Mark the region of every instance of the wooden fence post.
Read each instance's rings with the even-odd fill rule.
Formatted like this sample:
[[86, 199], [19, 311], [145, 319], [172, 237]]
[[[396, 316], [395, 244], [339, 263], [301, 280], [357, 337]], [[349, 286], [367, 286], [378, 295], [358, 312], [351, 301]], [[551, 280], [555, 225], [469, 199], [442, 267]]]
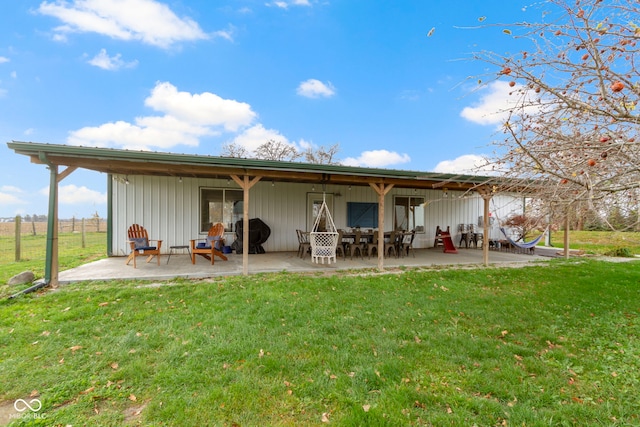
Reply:
[[83, 249], [86, 247], [86, 243], [85, 226], [85, 218], [82, 218], [81, 226], [82, 242], [82, 247]]
[[19, 263], [21, 256], [21, 217], [20, 215], [16, 215], [15, 220], [15, 261]]

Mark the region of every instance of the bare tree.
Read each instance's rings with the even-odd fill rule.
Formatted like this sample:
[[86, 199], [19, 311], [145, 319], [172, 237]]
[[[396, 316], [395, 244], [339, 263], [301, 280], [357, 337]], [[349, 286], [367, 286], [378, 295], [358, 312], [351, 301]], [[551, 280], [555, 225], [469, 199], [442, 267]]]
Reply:
[[329, 147], [321, 146], [317, 149], [308, 148], [304, 153], [304, 158], [307, 163], [326, 164], [330, 165], [335, 164], [341, 163], [334, 158], [340, 150], [339, 144], [335, 144]]
[[261, 159], [267, 160], [288, 161], [294, 161], [302, 156], [294, 146], [280, 141], [270, 140], [259, 146], [255, 151], [255, 157]]
[[249, 151], [244, 147], [238, 144], [234, 143], [229, 143], [222, 146], [221, 152], [221, 156], [226, 157], [241, 158], [245, 158], [249, 157]]
[[303, 152], [300, 151], [293, 145], [272, 139], [260, 145], [253, 153], [237, 143], [230, 143], [223, 146], [221, 152], [221, 156], [241, 158], [254, 158], [266, 160], [289, 161], [297, 161], [302, 158], [308, 163], [325, 164], [339, 164], [335, 157], [339, 151], [339, 143], [326, 148], [322, 146], [316, 149], [309, 147]]
[[549, 0], [541, 3], [542, 17], [539, 23], [522, 22], [503, 26], [503, 34], [518, 39], [523, 49], [515, 54], [499, 54], [492, 52], [479, 52], [473, 57], [494, 66], [493, 80], [507, 80], [510, 90], [511, 105], [505, 110], [506, 116], [501, 139], [494, 141], [495, 153], [493, 164], [503, 177], [516, 179], [519, 191], [529, 191], [553, 204], [570, 206], [582, 201], [594, 211], [603, 211], [612, 199], [625, 204], [624, 211], [637, 211], [640, 194], [640, 147], [638, 137], [640, 114], [636, 108], [640, 99], [639, 49], [640, 27], [635, 24], [640, 13], [638, 0]]

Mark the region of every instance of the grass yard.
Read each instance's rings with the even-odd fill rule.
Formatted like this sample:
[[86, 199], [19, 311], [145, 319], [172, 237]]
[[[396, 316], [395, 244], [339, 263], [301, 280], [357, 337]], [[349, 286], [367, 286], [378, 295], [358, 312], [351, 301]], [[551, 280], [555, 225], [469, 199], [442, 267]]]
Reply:
[[0, 302], [0, 405], [10, 406], [18, 399], [39, 399], [43, 406], [36, 416], [14, 419], [14, 425], [293, 426], [309, 425], [372, 426], [424, 425], [429, 426], [621, 426], [640, 425], [640, 319], [640, 261], [618, 263], [579, 259], [561, 260], [523, 268], [411, 271], [365, 276], [352, 275], [314, 276], [283, 273], [158, 284], [125, 282], [78, 284]]
[[[570, 231], [569, 236], [569, 248], [584, 251], [589, 254], [618, 256], [619, 253], [627, 253], [630, 255], [640, 255], [640, 232], [590, 231]], [[564, 247], [564, 231], [555, 231], [552, 235], [552, 242], [554, 246], [560, 248]]]
[[[15, 240], [12, 236], [0, 235], [0, 296], [3, 292], [2, 286], [14, 275], [27, 270], [33, 271], [37, 278], [44, 278], [47, 238], [46, 234], [30, 235], [23, 235], [21, 241], [21, 261], [15, 261]], [[82, 235], [71, 233], [60, 233], [59, 238], [59, 262], [62, 269], [69, 269], [102, 258], [106, 257], [106, 233], [85, 233], [85, 248], [82, 247]]]

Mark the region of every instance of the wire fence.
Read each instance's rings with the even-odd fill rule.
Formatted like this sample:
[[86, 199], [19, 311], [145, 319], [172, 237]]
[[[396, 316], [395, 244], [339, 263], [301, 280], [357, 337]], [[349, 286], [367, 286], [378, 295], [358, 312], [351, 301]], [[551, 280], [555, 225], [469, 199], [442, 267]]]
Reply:
[[[17, 217], [11, 222], [0, 222], [0, 263], [30, 260], [46, 260], [46, 248], [48, 221], [25, 221]], [[106, 253], [107, 241], [107, 224], [104, 218], [93, 217], [89, 219], [79, 219], [61, 220], [57, 222], [58, 236], [58, 246], [60, 254], [73, 254], [82, 255], [85, 251]]]

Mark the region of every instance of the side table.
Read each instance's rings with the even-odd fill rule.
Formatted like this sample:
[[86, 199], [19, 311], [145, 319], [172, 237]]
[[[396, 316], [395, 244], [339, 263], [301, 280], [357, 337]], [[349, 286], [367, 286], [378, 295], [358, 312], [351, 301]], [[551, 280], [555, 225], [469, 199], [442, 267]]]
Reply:
[[168, 264], [171, 256], [175, 249], [176, 250], [182, 250], [186, 249], [188, 251], [189, 255], [190, 259], [191, 258], [191, 254], [189, 245], [172, 245], [174, 246], [170, 246], [170, 249], [167, 260], [167, 264]]

